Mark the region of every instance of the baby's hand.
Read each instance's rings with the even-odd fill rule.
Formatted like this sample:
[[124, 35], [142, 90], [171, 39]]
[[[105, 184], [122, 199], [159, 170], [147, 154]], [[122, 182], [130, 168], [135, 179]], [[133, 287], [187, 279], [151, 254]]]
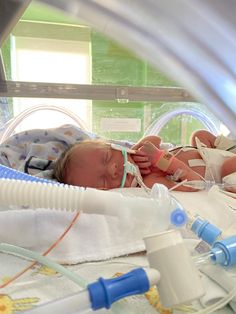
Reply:
[[156, 156], [156, 155], [159, 150], [155, 145], [150, 142], [145, 142], [137, 151], [136, 149], [136, 154], [132, 155], [133, 159], [138, 166], [140, 170], [141, 174], [147, 174], [151, 173], [151, 172], [150, 168], [155, 160]]
[[145, 154], [148, 158], [149, 162], [150, 160], [151, 165], [155, 162], [156, 156], [159, 151], [160, 151], [155, 145], [150, 142], [145, 142], [142, 147], [141, 146], [139, 150], [144, 153], [145, 153]]
[[140, 149], [135, 151], [135, 154], [132, 154], [132, 158], [137, 166], [138, 166], [141, 173], [141, 174], [145, 175], [150, 173], [151, 172], [149, 167], [151, 166], [151, 163], [148, 156], [147, 156], [145, 152], [142, 152]]

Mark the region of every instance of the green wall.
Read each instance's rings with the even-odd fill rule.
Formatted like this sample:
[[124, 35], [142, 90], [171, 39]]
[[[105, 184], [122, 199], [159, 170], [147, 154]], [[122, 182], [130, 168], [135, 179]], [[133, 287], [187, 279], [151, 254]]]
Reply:
[[[159, 71], [149, 66], [147, 62], [140, 60], [127, 50], [114, 43], [95, 31], [92, 31], [91, 36], [92, 68], [92, 84], [124, 85], [133, 86], [177, 86], [177, 84], [169, 79]], [[93, 125], [93, 131], [107, 138], [122, 139], [127, 139], [131, 141], [137, 141], [143, 134], [147, 126], [165, 112], [180, 105], [177, 103], [166, 104], [162, 102], [134, 102], [120, 103], [117, 101], [93, 101], [92, 111]], [[39, 21], [56, 23], [79, 24], [77, 20], [69, 17], [58, 11], [53, 8], [46, 7], [36, 1], [32, 1], [22, 17], [23, 20]], [[100, 126], [101, 118], [132, 118], [141, 120], [141, 130], [137, 132], [109, 132], [101, 131]], [[179, 144], [183, 127], [183, 119], [179, 117], [174, 119], [165, 127], [161, 133], [165, 141], [169, 141], [173, 143]], [[10, 56], [10, 42], [9, 40], [3, 45], [2, 52], [6, 69], [7, 79], [11, 79]], [[187, 142], [190, 133], [197, 128], [203, 128], [202, 124], [192, 118], [190, 122], [185, 123], [184, 130], [186, 137], [185, 142]], [[186, 104], [190, 108], [193, 104]], [[201, 105], [193, 105], [199, 107]]]
[[[177, 86], [177, 84], [169, 79], [159, 71], [149, 66], [147, 62], [138, 59], [128, 51], [120, 47], [110, 40], [95, 32], [92, 32], [92, 80], [93, 84], [101, 84], [137, 86]], [[151, 102], [135, 102], [121, 103], [114, 101], [93, 101], [93, 129], [95, 133], [99, 133], [104, 137], [116, 139], [128, 139], [132, 141], [136, 141], [142, 137], [148, 125], [147, 120], [150, 123], [156, 120], [160, 116], [166, 112], [178, 108], [181, 104], [175, 103]], [[193, 130], [205, 127], [198, 121], [190, 117], [184, 117], [184, 119], [191, 120], [191, 124], [182, 120], [182, 115], [171, 120], [163, 129], [160, 134], [166, 142], [170, 142], [179, 144], [184, 141], [184, 144], [188, 144], [188, 140]], [[103, 117], [110, 118], [125, 118], [125, 117], [141, 119], [141, 128], [140, 132], [109, 132], [101, 131], [100, 126], [100, 122]], [[200, 105], [190, 104], [184, 104], [185, 107], [195, 107]]]

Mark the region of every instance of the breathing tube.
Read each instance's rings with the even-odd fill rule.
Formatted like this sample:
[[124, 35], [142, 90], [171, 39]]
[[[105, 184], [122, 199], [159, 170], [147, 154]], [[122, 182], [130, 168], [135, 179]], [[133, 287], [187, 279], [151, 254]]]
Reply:
[[139, 185], [140, 185], [141, 189], [142, 187], [148, 194], [150, 189], [146, 187], [146, 186], [143, 182], [138, 166], [128, 161], [128, 153], [130, 154], [134, 154], [135, 152], [135, 150], [122, 146], [121, 145], [112, 143], [111, 146], [111, 148], [116, 150], [121, 151], [122, 155], [124, 159], [124, 171], [123, 176], [121, 182], [120, 188], [123, 188], [125, 185], [127, 174], [131, 174]]
[[143, 221], [150, 221], [149, 225], [158, 232], [166, 230], [171, 226], [181, 226], [186, 223], [186, 215], [184, 211], [181, 207], [170, 195], [167, 188], [161, 185], [155, 185], [151, 197], [138, 197], [124, 196], [120, 193], [109, 191], [97, 190], [97, 189], [66, 185], [57, 183], [57, 182], [35, 177], [20, 172], [1, 165], [0, 166], [0, 209], [4, 210], [4, 206], [16, 206], [33, 209], [43, 208], [48, 209], [72, 211], [81, 211], [88, 214], [92, 213], [97, 214], [116, 216], [128, 223], [131, 217]]
[[200, 190], [205, 190], [209, 191], [212, 187], [216, 185], [217, 186], [221, 189], [223, 190], [229, 188], [236, 188], [236, 183], [230, 183], [226, 182], [220, 183], [216, 183], [215, 181], [205, 180], [191, 180], [193, 181], [188, 181], [183, 183], [183, 186], [185, 186]]

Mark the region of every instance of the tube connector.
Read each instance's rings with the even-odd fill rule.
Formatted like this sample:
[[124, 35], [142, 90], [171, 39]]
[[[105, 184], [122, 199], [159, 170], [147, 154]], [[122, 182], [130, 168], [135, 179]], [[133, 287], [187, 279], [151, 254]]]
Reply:
[[236, 264], [236, 236], [234, 235], [223, 240], [215, 242], [211, 250], [211, 259], [214, 263], [219, 264], [223, 266], [231, 266]]
[[188, 217], [187, 216], [186, 212], [182, 209], [177, 207], [171, 212], [170, 217], [170, 221], [172, 226], [176, 227], [180, 227], [184, 226], [187, 222]]
[[206, 242], [210, 245], [212, 245], [217, 239], [221, 234], [222, 232], [219, 228], [205, 220], [200, 217], [197, 217], [194, 221], [191, 226], [191, 230], [200, 238]]
[[136, 294], [140, 294], [144, 293], [149, 290], [150, 286], [159, 282], [160, 278], [160, 275], [158, 271], [154, 269], [150, 269], [146, 271], [142, 268], [138, 268], [133, 270], [128, 273], [116, 278], [108, 279], [99, 278], [97, 282], [89, 284], [87, 288], [89, 292], [91, 305], [93, 310], [97, 310], [103, 308], [110, 308], [111, 304], [120, 299], [129, 296]]

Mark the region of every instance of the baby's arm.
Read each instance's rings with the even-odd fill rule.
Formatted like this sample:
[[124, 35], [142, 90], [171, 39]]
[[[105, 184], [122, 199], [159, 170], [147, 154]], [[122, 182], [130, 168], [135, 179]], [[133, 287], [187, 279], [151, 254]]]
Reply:
[[[173, 181], [166, 176], [167, 175], [163, 173], [162, 175], [159, 173], [152, 173], [148, 175], [146, 175], [143, 179], [143, 181], [146, 186], [150, 188], [156, 183], [162, 184], [166, 186], [168, 189], [172, 188], [178, 184], [178, 182]], [[197, 191], [197, 190], [190, 187], [186, 187], [186, 186], [181, 185], [174, 189], [175, 191], [192, 192]]]
[[[181, 170], [181, 174], [178, 179], [178, 183], [186, 179], [191, 181], [192, 180], [201, 180], [201, 177], [187, 165], [183, 162], [171, 154], [167, 152], [163, 151], [159, 149], [150, 142], [146, 142], [139, 150], [142, 152], [143, 156], [139, 155], [134, 155], [133, 158], [136, 163], [139, 166], [141, 173], [149, 176], [145, 179], [148, 180], [148, 186], [152, 185], [155, 183], [160, 183], [164, 184], [168, 187], [173, 187], [177, 183], [166, 177], [168, 175], [175, 175], [177, 170]], [[183, 186], [177, 190], [191, 191], [195, 191], [195, 189], [189, 188]], [[149, 172], [143, 173], [141, 169], [148, 167]], [[148, 161], [150, 165], [148, 166]]]
[[149, 136], [147, 136], [138, 141], [135, 145], [133, 145], [132, 149], [137, 150], [141, 147], [142, 147], [145, 142], [150, 142], [154, 145], [159, 148], [161, 143], [161, 138], [159, 136], [151, 135]]
[[195, 132], [191, 135], [191, 145], [196, 147], [196, 136], [200, 141], [200, 142], [204, 144], [208, 147], [211, 148], [215, 148], [215, 144], [216, 136], [214, 135], [210, 132], [206, 130], [199, 130]]

